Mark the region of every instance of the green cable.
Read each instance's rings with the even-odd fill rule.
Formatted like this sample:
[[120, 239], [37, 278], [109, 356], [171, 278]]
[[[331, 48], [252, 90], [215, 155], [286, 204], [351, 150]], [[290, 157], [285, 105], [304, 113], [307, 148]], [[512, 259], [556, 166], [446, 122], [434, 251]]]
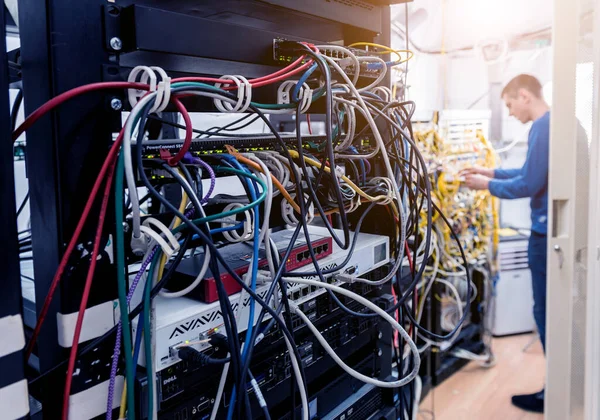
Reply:
[[[252, 209], [265, 200], [267, 188], [265, 182], [260, 178], [243, 171], [237, 169], [225, 167], [217, 167], [217, 171], [223, 171], [233, 173], [251, 178], [254, 181], [261, 185], [262, 189], [261, 194], [256, 201], [242, 207], [228, 211], [192, 220], [195, 225], [203, 224], [212, 221], [244, 212], [248, 210]], [[185, 223], [172, 230], [172, 233], [175, 234], [187, 228]]]
[[150, 313], [151, 291], [153, 287], [153, 281], [155, 265], [159, 258], [160, 252], [157, 252], [150, 267], [144, 290], [144, 309], [143, 313], [144, 317], [144, 330], [143, 334], [144, 342], [144, 348], [146, 363], [148, 402], [148, 418], [152, 418], [153, 406], [154, 406], [153, 395], [154, 378], [151, 378], [150, 374], [153, 370], [152, 348], [151, 337], [152, 332], [150, 326]]
[[[226, 91], [207, 84], [196, 82], [180, 82], [176, 83], [173, 83], [171, 87], [173, 88], [186, 87], [201, 87], [213, 91], [217, 93], [222, 93]], [[249, 103], [257, 108], [266, 109], [293, 109], [297, 107], [296, 103], [284, 104], [264, 104], [253, 102]], [[316, 100], [323, 96], [325, 92], [323, 88], [318, 88], [313, 94], [312, 101]]]
[[118, 293], [120, 309], [122, 332], [124, 346], [126, 370], [127, 390], [127, 402], [128, 406], [127, 415], [127, 420], [135, 420], [134, 378], [135, 370], [132, 353], [132, 348], [130, 324], [128, 313], [127, 296], [127, 287], [125, 277], [125, 253], [123, 225], [123, 209], [124, 205], [123, 200], [123, 192], [124, 154], [120, 153], [118, 159], [116, 172], [115, 191], [115, 234], [118, 289]]

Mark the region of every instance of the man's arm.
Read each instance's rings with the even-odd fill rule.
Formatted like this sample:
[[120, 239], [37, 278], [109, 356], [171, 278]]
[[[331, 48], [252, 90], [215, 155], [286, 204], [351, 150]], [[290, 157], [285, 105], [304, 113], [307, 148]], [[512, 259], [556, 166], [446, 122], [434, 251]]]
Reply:
[[493, 173], [493, 178], [496, 179], [509, 179], [514, 178], [520, 175], [522, 170], [522, 168], [507, 169], [496, 168]]
[[511, 199], [529, 197], [533, 196], [547, 185], [549, 152], [549, 125], [543, 124], [534, 124], [531, 130], [529, 147], [526, 161], [521, 171], [516, 177], [509, 179], [494, 179], [489, 182], [489, 189], [492, 195], [502, 198]]

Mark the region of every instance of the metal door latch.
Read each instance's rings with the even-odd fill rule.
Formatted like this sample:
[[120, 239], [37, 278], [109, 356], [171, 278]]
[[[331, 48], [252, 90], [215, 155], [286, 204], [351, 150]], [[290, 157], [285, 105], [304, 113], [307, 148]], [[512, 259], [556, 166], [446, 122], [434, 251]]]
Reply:
[[558, 254], [559, 260], [559, 268], [562, 269], [564, 261], [564, 257], [563, 252], [560, 246], [558, 245], [554, 245], [554, 251]]

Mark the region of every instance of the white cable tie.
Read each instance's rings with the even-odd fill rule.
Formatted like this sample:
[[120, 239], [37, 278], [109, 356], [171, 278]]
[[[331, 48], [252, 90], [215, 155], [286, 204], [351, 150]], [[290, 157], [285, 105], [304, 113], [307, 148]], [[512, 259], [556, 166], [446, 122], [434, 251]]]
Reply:
[[[252, 86], [249, 81], [245, 77], [238, 75], [224, 75], [219, 78], [227, 82], [229, 80], [234, 82], [237, 88], [237, 102], [234, 106], [229, 102], [224, 101], [221, 99], [214, 98], [214, 106], [221, 112], [228, 113], [243, 113], [247, 111], [251, 103], [252, 95]], [[220, 88], [223, 83], [216, 83], [214, 87]]]
[[[278, 87], [277, 102], [281, 105], [290, 104], [293, 102], [293, 98], [291, 96], [291, 91], [295, 88], [299, 81], [297, 80], [287, 80], [280, 84], [279, 89]], [[300, 104], [300, 112], [304, 113], [308, 112], [312, 103], [313, 91], [307, 83], [303, 83], [299, 90], [298, 95], [298, 100]]]
[[[127, 81], [130, 83], [141, 83], [149, 85], [149, 91], [152, 92], [156, 91], [157, 87], [157, 80], [155, 72], [151, 68], [147, 66], [136, 66], [129, 74]], [[132, 108], [136, 105], [140, 98], [146, 94], [147, 92], [143, 90], [135, 89], [128, 89], [128, 100]], [[139, 81], [138, 76], [140, 76]]]
[[[243, 223], [243, 232], [241, 235], [235, 230], [222, 232], [226, 240], [233, 243], [241, 242], [246, 241], [252, 238], [253, 234], [252, 213], [248, 209], [244, 213], [245, 219]], [[238, 220], [233, 217], [221, 220], [222, 227], [228, 227], [232, 225], [238, 224]], [[239, 203], [231, 203], [225, 207], [223, 211], [226, 212], [243, 207], [243, 205]]]
[[140, 226], [140, 231], [154, 240], [161, 248], [166, 256], [169, 258], [173, 255], [175, 251], [169, 245], [157, 232], [146, 226]]
[[299, 95], [299, 96], [302, 100], [301, 101], [301, 108], [300, 112], [303, 113], [307, 113], [310, 108], [312, 103], [313, 91], [306, 83], [304, 83], [300, 90]]
[[157, 95], [154, 104], [148, 113], [162, 112], [168, 105], [170, 100], [171, 94], [171, 79], [161, 67], [153, 66], [149, 67], [162, 78], [161, 79], [157, 86]]
[[[281, 203], [282, 217], [287, 225], [292, 226], [296, 226], [299, 222], [296, 216], [294, 209], [290, 203], [286, 200], [282, 200]], [[308, 209], [306, 213], [306, 223], [309, 224], [314, 220], [315, 214], [315, 210], [314, 205], [311, 201], [311, 204]], [[293, 193], [290, 193], [290, 197], [294, 198], [297, 196]], [[309, 198], [307, 194], [304, 194], [304, 199], [308, 200]]]
[[150, 217], [145, 219], [143, 225], [146, 226], [152, 225], [160, 230], [170, 242], [174, 250], [178, 250], [180, 246], [179, 243], [169, 228], [157, 219], [153, 218], [154, 217]]

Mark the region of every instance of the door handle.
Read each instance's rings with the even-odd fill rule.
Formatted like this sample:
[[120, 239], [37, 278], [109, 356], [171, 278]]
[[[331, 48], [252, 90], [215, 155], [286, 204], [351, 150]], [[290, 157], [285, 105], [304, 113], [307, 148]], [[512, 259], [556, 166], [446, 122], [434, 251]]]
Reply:
[[558, 245], [554, 245], [554, 251], [558, 254], [559, 262], [559, 268], [562, 269], [564, 261], [564, 255], [560, 245], [556, 244]]

